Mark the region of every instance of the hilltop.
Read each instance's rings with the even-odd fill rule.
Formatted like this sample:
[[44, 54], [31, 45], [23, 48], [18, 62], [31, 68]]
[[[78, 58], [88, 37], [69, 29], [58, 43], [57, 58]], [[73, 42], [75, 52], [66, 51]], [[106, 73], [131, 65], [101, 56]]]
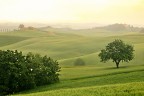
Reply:
[[53, 31], [65, 33], [67, 32], [72, 33], [83, 33], [81, 32], [86, 33], [90, 32], [89, 33], [91, 32], [95, 33], [96, 32], [102, 32], [100, 33], [105, 32], [141, 32], [142, 30], [143, 29], [144, 29], [143, 27], [135, 27], [132, 25], [127, 24], [123, 24], [115, 23], [117, 24], [113, 24], [99, 27], [95, 27], [84, 29], [75, 29], [68, 27], [62, 27], [58, 28], [50, 26], [42, 27], [39, 29], [45, 31], [51, 31], [49, 30]]
[[[122, 24], [118, 23], [112, 24], [106, 24], [108, 25], [93, 23], [87, 23], [83, 24], [79, 23], [74, 23], [70, 24], [72, 23], [60, 24], [50, 24], [34, 23], [24, 23], [25, 26], [33, 26], [33, 27], [42, 29], [42, 28], [46, 29], [47, 28], [52, 28], [66, 30], [82, 30], [91, 29], [95, 30], [93, 29], [98, 29], [110, 31], [117, 31], [115, 32], [120, 31], [129, 31], [133, 32], [135, 31], [139, 31], [144, 28], [142, 27], [136, 27], [132, 25], [128, 24]], [[9, 22], [5, 23], [0, 23], [0, 29], [4, 28], [17, 29], [19, 25], [19, 23], [16, 23]], [[47, 27], [44, 27], [45, 26]]]
[[112, 31], [115, 32], [113, 31], [118, 32], [124, 31], [127, 32], [138, 32], [143, 28], [138, 27], [134, 27], [133, 25], [124, 24], [120, 24], [116, 23], [117, 24], [113, 24], [102, 27], [98, 27], [106, 30]]

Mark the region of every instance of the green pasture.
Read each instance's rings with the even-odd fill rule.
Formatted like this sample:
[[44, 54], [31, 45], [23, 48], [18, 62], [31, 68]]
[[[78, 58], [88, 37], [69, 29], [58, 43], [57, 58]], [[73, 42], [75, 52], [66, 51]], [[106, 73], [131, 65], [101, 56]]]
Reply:
[[[144, 34], [136, 32], [110, 32], [103, 30], [98, 29], [76, 30], [55, 28], [45, 28], [37, 30], [27, 30], [10, 32], [0, 33], [0, 50], [17, 50], [21, 51], [25, 54], [29, 52], [38, 53], [42, 55], [47, 55], [51, 57], [59, 62], [61, 68], [60, 75], [60, 81], [59, 83], [43, 86], [37, 88], [32, 90], [22, 92], [17, 94], [19, 96], [113, 96], [126, 96], [130, 95], [136, 96], [140, 96], [144, 95], [144, 61]], [[135, 58], [131, 61], [129, 63], [125, 62], [120, 62], [120, 68], [118, 69], [115, 68], [115, 64], [111, 61], [104, 63], [100, 62], [98, 55], [101, 49], [105, 48], [108, 43], [116, 39], [120, 39], [129, 44], [134, 45], [134, 50]], [[81, 58], [85, 62], [85, 66], [74, 66], [74, 63], [77, 58]]]
[[[124, 85], [123, 87], [124, 89], [130, 91], [130, 89], [132, 93], [136, 91], [140, 93], [144, 91], [144, 89], [141, 89], [143, 85], [144, 78], [143, 77], [144, 70], [134, 70], [136, 71], [131, 72], [133, 71], [120, 72], [107, 74], [92, 76], [90, 77], [78, 78], [66, 80], [63, 80], [58, 83], [50, 85], [44, 86], [39, 87], [35, 89], [27, 91], [17, 94], [18, 96], [25, 95], [31, 96], [38, 95], [42, 96], [49, 95], [57, 96], [58, 95], [56, 91], [62, 90], [61, 91], [63, 92], [59, 93], [60, 96], [64, 96], [64, 94], [71, 94], [68, 96], [75, 96], [76, 95], [78, 91], [83, 91], [80, 89], [85, 89], [85, 88], [93, 93], [93, 95], [92, 96], [98, 92], [99, 92], [99, 89], [96, 88], [103, 87], [106, 85], [108, 85], [106, 89], [107, 89], [107, 91], [105, 91], [105, 87], [103, 90], [101, 89], [100, 93], [103, 92], [105, 93], [102, 95], [106, 95], [111, 91], [113, 92], [110, 94], [119, 94], [114, 92], [116, 91], [114, 90], [122, 91], [121, 85]], [[77, 90], [76, 93], [70, 92], [73, 90]], [[83, 93], [82, 92], [80, 96], [86, 95]], [[131, 90], [130, 88], [136, 88], [134, 89], [136, 90]], [[118, 87], [111, 87], [110, 86], [117, 86]], [[130, 83], [131, 87], [129, 86], [130, 85], [126, 83]], [[93, 89], [93, 88], [95, 87], [95, 89], [94, 90], [90, 90]], [[124, 93], [120, 93], [121, 96]], [[135, 82], [140, 82], [138, 83], [133, 83]], [[129, 94], [126, 91], [127, 95]], [[121, 86], [118, 86], [116, 85], [120, 85]], [[89, 91], [84, 90], [87, 92]], [[67, 91], [68, 89], [70, 91]], [[110, 88], [109, 90], [109, 86], [110, 87]], [[67, 92], [65, 93], [66, 90]], [[108, 91], [108, 93], [106, 92]], [[136, 86], [138, 87], [135, 87]]]
[[108, 85], [101, 86], [87, 87], [79, 88], [63, 89], [51, 91], [41, 92], [29, 94], [19, 95], [16, 96], [143, 96], [144, 94], [144, 83], [142, 82], [137, 82], [135, 83], [128, 83], [124, 84]]

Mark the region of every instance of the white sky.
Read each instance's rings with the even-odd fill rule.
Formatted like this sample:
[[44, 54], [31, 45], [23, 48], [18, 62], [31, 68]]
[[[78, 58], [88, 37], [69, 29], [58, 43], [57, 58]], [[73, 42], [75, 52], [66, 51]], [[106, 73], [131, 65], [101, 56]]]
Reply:
[[5, 22], [9, 21], [14, 22], [31, 22], [50, 23], [92, 23], [90, 22], [97, 23], [120, 23], [135, 24], [144, 25], [144, 0], [0, 0], [0, 22]]

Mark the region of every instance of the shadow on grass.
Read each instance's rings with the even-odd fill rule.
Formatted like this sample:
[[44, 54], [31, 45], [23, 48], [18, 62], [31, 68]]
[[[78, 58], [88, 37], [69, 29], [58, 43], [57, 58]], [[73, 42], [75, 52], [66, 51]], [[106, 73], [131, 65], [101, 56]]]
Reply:
[[119, 66], [119, 68], [114, 67], [102, 68], [106, 70], [117, 69], [122, 69], [130, 67], [131, 66]]

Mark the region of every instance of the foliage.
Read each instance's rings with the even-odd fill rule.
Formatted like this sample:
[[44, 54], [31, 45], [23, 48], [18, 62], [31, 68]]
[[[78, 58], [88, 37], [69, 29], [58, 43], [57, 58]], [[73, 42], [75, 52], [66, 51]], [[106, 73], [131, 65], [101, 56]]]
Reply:
[[84, 66], [85, 65], [85, 61], [84, 63], [83, 59], [79, 58], [75, 60], [74, 65], [77, 66]]
[[23, 23], [22, 25], [21, 23], [19, 26], [20, 29], [23, 29], [24, 27]]
[[56, 73], [60, 71], [59, 69], [61, 68], [58, 66], [58, 62], [57, 61], [53, 61], [49, 56], [49, 58], [46, 56], [42, 57], [38, 54], [35, 54], [35, 55], [31, 53], [28, 53], [27, 56], [28, 66], [27, 64], [30, 73], [33, 74], [34, 78], [35, 78], [35, 82], [37, 86], [46, 84], [53, 83], [59, 81], [58, 75], [60, 75]]
[[100, 57], [102, 62], [105, 62], [109, 60], [110, 59], [114, 60], [112, 61], [116, 63], [117, 69], [119, 67], [119, 63], [122, 61], [128, 62], [129, 61], [133, 59], [134, 58], [133, 51], [134, 51], [133, 46], [126, 44], [121, 40], [116, 40], [110, 43], [106, 46], [106, 49], [101, 50], [101, 54], [100, 52], [99, 57]]
[[58, 74], [60, 67], [58, 66], [58, 62], [54, 61], [46, 56], [42, 57], [38, 54], [34, 55], [35, 54], [30, 53], [25, 56], [21, 53], [23, 52], [18, 52], [17, 50], [13, 51], [9, 50], [5, 51], [0, 50], [0, 95], [10, 94], [13, 93], [29, 89], [34, 88], [34, 87], [46, 84], [56, 83], [55, 82], [59, 81]]
[[36, 29], [34, 27], [30, 26], [26, 28], [30, 30]]

